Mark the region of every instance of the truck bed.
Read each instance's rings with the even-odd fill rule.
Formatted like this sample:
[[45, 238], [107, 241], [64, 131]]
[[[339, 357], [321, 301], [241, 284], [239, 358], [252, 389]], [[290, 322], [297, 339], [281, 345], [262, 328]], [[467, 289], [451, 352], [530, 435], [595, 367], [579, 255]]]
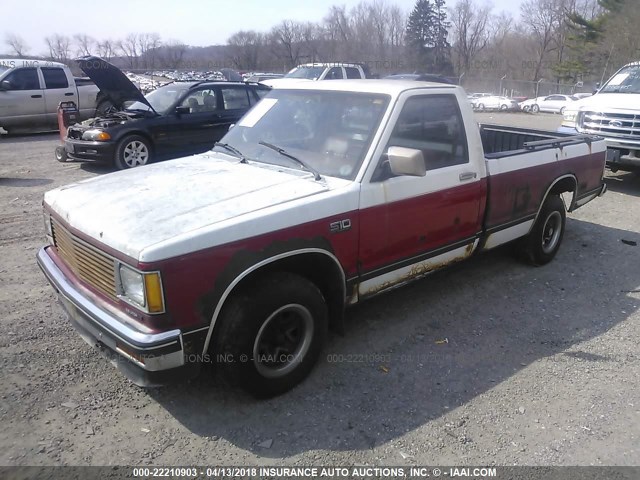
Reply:
[[487, 231], [520, 224], [525, 231], [531, 226], [541, 204], [554, 183], [563, 180], [556, 186], [557, 192], [575, 190], [575, 196], [569, 210], [577, 208], [600, 192], [606, 146], [602, 138], [596, 136], [576, 135], [495, 125], [480, 125], [481, 140], [484, 148], [488, 175], [488, 187], [490, 192], [485, 220], [485, 224]]
[[539, 130], [506, 126], [486, 124], [480, 126], [481, 139], [486, 157], [489, 159], [517, 155], [533, 150], [556, 148], [563, 145], [584, 143], [596, 137], [590, 136], [575, 135]]

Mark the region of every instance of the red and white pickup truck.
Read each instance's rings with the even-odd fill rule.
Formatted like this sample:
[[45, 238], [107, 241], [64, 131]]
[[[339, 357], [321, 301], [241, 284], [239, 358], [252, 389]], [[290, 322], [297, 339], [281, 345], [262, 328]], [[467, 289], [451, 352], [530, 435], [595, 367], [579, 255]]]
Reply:
[[561, 193], [571, 192], [569, 212], [604, 193], [605, 144], [599, 137], [575, 136], [497, 126], [478, 126], [463, 89], [451, 85], [385, 80], [337, 81], [298, 84], [270, 92], [208, 153], [95, 178], [46, 192], [44, 203], [46, 232], [50, 243], [37, 254], [38, 263], [57, 292], [74, 325], [90, 344], [100, 346], [137, 385], [154, 385], [196, 374], [204, 363], [214, 363], [232, 380], [257, 396], [277, 395], [293, 387], [309, 373], [321, 351], [329, 325], [340, 328], [346, 307], [480, 252], [516, 240], [525, 257], [538, 266], [551, 261], [561, 245], [566, 215]]

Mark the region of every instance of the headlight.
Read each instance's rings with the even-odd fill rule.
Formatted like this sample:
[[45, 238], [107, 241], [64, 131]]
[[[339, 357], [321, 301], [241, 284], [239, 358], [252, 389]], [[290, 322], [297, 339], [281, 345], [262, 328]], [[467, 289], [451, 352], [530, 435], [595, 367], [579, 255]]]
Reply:
[[120, 265], [119, 271], [120, 283], [120, 295], [127, 300], [137, 306], [150, 313], [160, 313], [164, 312], [164, 302], [162, 289], [162, 285], [159, 272], [140, 272], [124, 265]]
[[111, 139], [110, 134], [104, 131], [97, 129], [86, 130], [82, 135], [82, 140], [91, 141], [106, 141]]

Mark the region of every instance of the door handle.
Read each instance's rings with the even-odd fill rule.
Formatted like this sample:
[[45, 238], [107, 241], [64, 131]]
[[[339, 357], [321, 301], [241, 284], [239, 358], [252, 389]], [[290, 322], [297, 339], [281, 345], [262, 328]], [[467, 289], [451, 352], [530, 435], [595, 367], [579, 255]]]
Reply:
[[63, 95], [67, 96], [74, 96], [74, 93], [72, 92], [68, 92]]
[[474, 179], [477, 177], [477, 173], [475, 172], [464, 172], [459, 175], [459, 180], [461, 181], [465, 181], [469, 180]]
[[31, 98], [42, 98], [42, 95], [31, 95]]

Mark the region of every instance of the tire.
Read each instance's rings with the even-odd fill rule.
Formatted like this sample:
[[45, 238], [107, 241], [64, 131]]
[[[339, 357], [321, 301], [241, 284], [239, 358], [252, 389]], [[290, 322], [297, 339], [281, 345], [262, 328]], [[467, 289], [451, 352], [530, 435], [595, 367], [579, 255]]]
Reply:
[[508, 109], [507, 105], [501, 105], [500, 108], [500, 110], [504, 111]]
[[528, 113], [530, 110], [530, 106], [526, 105], [527, 106], [523, 106], [522, 109], [525, 113]]
[[533, 113], [537, 113], [541, 110], [540, 109], [539, 105], [535, 104], [531, 106], [531, 112]]
[[477, 110], [482, 111], [484, 111], [485, 107], [483, 103], [479, 103], [477, 106]]
[[64, 163], [67, 161], [67, 157], [66, 150], [64, 146], [58, 145], [55, 149], [55, 157], [58, 162]]
[[559, 196], [553, 195], [546, 200], [531, 231], [526, 237], [522, 239], [519, 250], [525, 260], [529, 263], [536, 266], [541, 266], [550, 262], [556, 255], [560, 247], [564, 233], [566, 220], [566, 212], [564, 203]]
[[559, 112], [561, 114], [559, 115], [564, 115], [564, 114], [566, 107], [562, 107]]
[[130, 135], [123, 138], [117, 145], [114, 160], [114, 164], [117, 169], [123, 170], [145, 165], [151, 163], [152, 159], [152, 150], [149, 141], [144, 137], [137, 135]]
[[267, 398], [283, 394], [305, 379], [314, 366], [323, 347], [327, 335], [328, 323], [327, 307], [322, 293], [313, 283], [301, 276], [285, 272], [277, 272], [252, 282], [232, 297], [225, 306], [216, 326], [213, 355], [218, 361], [223, 375], [231, 385], [236, 385], [258, 398]]

